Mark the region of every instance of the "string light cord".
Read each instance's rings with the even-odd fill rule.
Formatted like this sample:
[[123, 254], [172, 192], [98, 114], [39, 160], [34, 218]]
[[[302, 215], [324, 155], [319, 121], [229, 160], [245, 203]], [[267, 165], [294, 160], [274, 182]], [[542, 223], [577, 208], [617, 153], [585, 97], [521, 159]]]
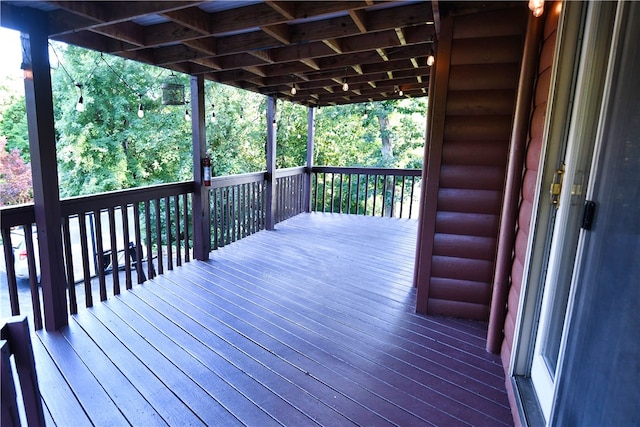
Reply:
[[[54, 54], [56, 58], [62, 69], [69, 79], [71, 83], [80, 88], [86, 85], [92, 77], [98, 66], [98, 63], [101, 58], [96, 58], [93, 68], [86, 79], [84, 83], [80, 83], [75, 80], [70, 74], [64, 65], [54, 46], [49, 42], [49, 46], [51, 47]], [[102, 58], [102, 53], [101, 56]]]
[[[102, 53], [101, 53], [100, 57], [114, 75], [133, 93], [137, 95], [139, 100], [137, 114], [139, 118], [144, 118], [144, 109], [142, 99], [147, 93], [151, 90], [152, 86], [148, 86], [145, 92], [137, 91], [129, 84], [126, 81], [121, 74], [116, 71], [107, 61]], [[165, 70], [161, 69], [158, 73], [154, 81], [157, 81], [160, 76]]]

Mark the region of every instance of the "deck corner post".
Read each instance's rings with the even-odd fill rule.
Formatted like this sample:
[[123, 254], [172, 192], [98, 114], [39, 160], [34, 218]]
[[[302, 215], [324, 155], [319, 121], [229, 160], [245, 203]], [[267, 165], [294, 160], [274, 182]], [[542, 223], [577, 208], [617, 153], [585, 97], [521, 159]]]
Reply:
[[191, 77], [192, 132], [193, 154], [194, 187], [193, 200], [193, 255], [194, 259], [205, 261], [209, 259], [209, 254], [211, 250], [211, 240], [209, 188], [203, 185], [203, 175], [202, 160], [206, 155], [206, 139], [204, 111], [204, 77], [201, 75]]
[[276, 203], [277, 199], [276, 194], [276, 139], [276, 106], [277, 98], [270, 95], [267, 99], [267, 135], [265, 155], [266, 155], [266, 221], [265, 228], [268, 230], [274, 230], [276, 222]]
[[[50, 331], [55, 331], [68, 324], [68, 315], [66, 295], [66, 280], [64, 268], [61, 226], [61, 210], [57, 164], [52, 89], [48, 51], [47, 24], [36, 19], [27, 33], [21, 35], [22, 42], [25, 95], [28, 124], [28, 131], [34, 199], [34, 208], [38, 239], [41, 277], [42, 297], [44, 312], [45, 328]], [[35, 324], [37, 330], [43, 325]]]
[[305, 212], [309, 213], [312, 209], [311, 200], [311, 195], [313, 166], [314, 150], [315, 128], [315, 120], [316, 108], [311, 106], [308, 109], [307, 125], [308, 129], [307, 136], [307, 157], [305, 175], [305, 184], [303, 198], [304, 196], [304, 206]]

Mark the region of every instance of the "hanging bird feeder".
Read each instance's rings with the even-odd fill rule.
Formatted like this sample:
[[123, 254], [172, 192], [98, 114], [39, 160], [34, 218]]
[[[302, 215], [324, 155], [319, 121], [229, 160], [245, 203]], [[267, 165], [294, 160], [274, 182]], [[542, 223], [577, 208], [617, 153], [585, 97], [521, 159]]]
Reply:
[[162, 105], [185, 105], [185, 94], [184, 85], [179, 83], [178, 79], [176, 75], [172, 73], [168, 79], [161, 85], [162, 93]]

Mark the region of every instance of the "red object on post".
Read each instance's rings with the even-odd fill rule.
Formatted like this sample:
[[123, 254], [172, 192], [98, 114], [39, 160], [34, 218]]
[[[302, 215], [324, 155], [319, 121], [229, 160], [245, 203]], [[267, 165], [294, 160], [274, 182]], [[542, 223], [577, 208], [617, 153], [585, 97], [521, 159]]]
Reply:
[[202, 159], [203, 173], [203, 185], [206, 186], [210, 186], [211, 184], [211, 160], [209, 156], [207, 156]]

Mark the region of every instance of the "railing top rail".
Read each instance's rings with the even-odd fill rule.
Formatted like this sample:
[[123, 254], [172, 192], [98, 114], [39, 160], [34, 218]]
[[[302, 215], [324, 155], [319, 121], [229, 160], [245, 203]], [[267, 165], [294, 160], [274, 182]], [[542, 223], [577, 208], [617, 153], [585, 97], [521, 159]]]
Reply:
[[256, 182], [261, 182], [265, 180], [265, 176], [266, 172], [262, 171], [261, 172], [247, 173], [243, 174], [224, 176], [216, 177], [212, 177], [210, 189], [222, 188], [224, 187], [245, 184]]
[[34, 203], [29, 203], [15, 206], [0, 207], [0, 223], [3, 228], [8, 228], [29, 223], [35, 223], [35, 218]]
[[[194, 186], [193, 180], [179, 183], [162, 184], [130, 189], [102, 193], [93, 195], [73, 197], [61, 200], [61, 215], [66, 216], [128, 204], [193, 192]], [[35, 222], [34, 203], [0, 208], [0, 222], [3, 227], [12, 227]]]
[[305, 166], [298, 166], [300, 167], [295, 167], [280, 169], [276, 169], [275, 174], [276, 178], [281, 178], [290, 176], [299, 175], [305, 173], [307, 169]]
[[422, 170], [420, 169], [403, 169], [387, 168], [365, 167], [346, 167], [324, 166], [314, 166], [311, 172], [330, 173], [352, 174], [371, 175], [405, 176], [421, 176]]
[[139, 202], [193, 192], [194, 190], [194, 181], [187, 181], [178, 183], [164, 184], [143, 187], [123, 190], [108, 192], [95, 195], [75, 197], [61, 200], [61, 212], [63, 216], [67, 216], [86, 212], [120, 206], [127, 204]]

